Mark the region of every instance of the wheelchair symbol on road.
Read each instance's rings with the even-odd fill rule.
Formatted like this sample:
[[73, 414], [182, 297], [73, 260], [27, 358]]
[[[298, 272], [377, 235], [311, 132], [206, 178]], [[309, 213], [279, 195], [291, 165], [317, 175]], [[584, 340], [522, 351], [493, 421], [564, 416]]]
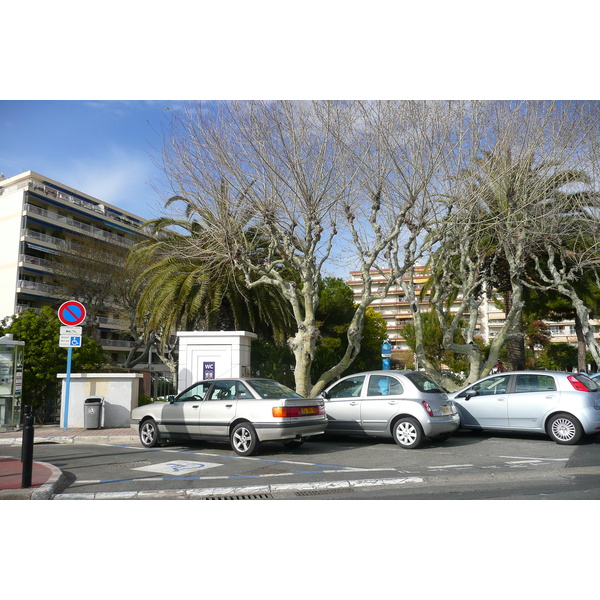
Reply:
[[222, 466], [221, 464], [213, 463], [203, 463], [192, 461], [171, 461], [173, 462], [162, 463], [135, 468], [134, 470], [153, 472], [169, 475], [182, 475], [201, 470], [203, 470], [214, 467]]

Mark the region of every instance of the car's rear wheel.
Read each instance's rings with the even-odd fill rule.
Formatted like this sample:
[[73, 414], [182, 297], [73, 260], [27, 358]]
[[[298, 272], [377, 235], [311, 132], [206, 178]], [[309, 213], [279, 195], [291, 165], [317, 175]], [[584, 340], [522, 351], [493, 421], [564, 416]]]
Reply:
[[156, 422], [150, 418], [145, 420], [140, 424], [139, 433], [140, 440], [143, 446], [149, 448], [153, 447], [157, 445], [159, 441], [159, 435], [158, 428]]
[[394, 441], [403, 448], [408, 449], [413, 449], [418, 447], [422, 444], [424, 437], [423, 429], [417, 419], [410, 417], [402, 417], [395, 422], [392, 428]]
[[257, 436], [256, 432], [251, 424], [247, 422], [241, 422], [234, 427], [231, 433], [230, 440], [232, 448], [238, 455], [245, 456], [253, 455], [258, 449], [260, 443]]
[[583, 435], [583, 429], [579, 421], [574, 417], [567, 413], [560, 413], [553, 416], [548, 423], [547, 430], [548, 435], [558, 444], [571, 445], [578, 443]]

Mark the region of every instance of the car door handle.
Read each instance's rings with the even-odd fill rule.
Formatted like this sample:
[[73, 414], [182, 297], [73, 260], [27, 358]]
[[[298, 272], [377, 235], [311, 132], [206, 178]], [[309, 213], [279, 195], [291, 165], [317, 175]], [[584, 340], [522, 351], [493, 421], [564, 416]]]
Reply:
[[227, 407], [225, 408], [230, 408], [234, 405], [231, 404], [229, 404], [225, 406]]
[[391, 400], [393, 401], [388, 401], [388, 404], [393, 405], [397, 404], [397, 401], [395, 401]]
[[195, 408], [199, 408], [199, 405], [194, 405], [191, 407]]
[[353, 401], [349, 403], [351, 406], [355, 406], [359, 404], [358, 403], [357, 401]]

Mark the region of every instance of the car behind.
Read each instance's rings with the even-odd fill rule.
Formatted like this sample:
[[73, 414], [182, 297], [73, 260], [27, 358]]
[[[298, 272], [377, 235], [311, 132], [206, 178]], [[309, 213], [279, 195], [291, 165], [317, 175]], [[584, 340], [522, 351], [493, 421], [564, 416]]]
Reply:
[[484, 378], [448, 396], [456, 403], [460, 414], [461, 426], [467, 428], [545, 433], [558, 444], [577, 444], [586, 433], [590, 435], [600, 433], [600, 385], [585, 374], [544, 371], [516, 371], [495, 374]]
[[392, 437], [399, 446], [408, 449], [419, 448], [426, 438], [445, 440], [459, 427], [459, 416], [457, 410], [444, 391], [430, 378], [420, 372], [383, 370], [358, 373], [342, 378], [323, 392], [328, 422], [326, 434], [358, 435]]

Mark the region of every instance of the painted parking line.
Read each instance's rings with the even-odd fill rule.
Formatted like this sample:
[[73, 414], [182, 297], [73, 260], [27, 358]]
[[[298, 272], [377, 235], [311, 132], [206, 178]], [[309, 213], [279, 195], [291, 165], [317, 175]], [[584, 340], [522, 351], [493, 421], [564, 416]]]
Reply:
[[[189, 450], [158, 448], [145, 448], [144, 451], [167, 452], [181, 454], [187, 454], [197, 456], [206, 456], [215, 458], [268, 463], [284, 464], [303, 465], [326, 468], [332, 468], [342, 470], [360, 470], [360, 468], [301, 461], [289, 459], [276, 459], [258, 456], [252, 456], [246, 457], [237, 455], [225, 454], [210, 452], [201, 452]], [[119, 446], [121, 447], [139, 450], [139, 448], [130, 446]]]
[[569, 458], [541, 458], [527, 457], [505, 456], [501, 456], [498, 458], [511, 459], [518, 459], [512, 462], [538, 462], [543, 461], [548, 462], [546, 461], [555, 462], [564, 462], [569, 460]]
[[[185, 476], [184, 474], [173, 476], [150, 477], [138, 478], [132, 477], [115, 479], [111, 479], [77, 480], [72, 486], [89, 485], [93, 485], [106, 483], [127, 482], [155, 482], [176, 480], [181, 481], [204, 481], [227, 480], [254, 479], [264, 479], [280, 477], [291, 477], [305, 475], [316, 475], [356, 472], [388, 472], [392, 471], [396, 472], [398, 470], [391, 468], [363, 469], [346, 468], [342, 469], [325, 469], [305, 471], [293, 471], [281, 473], [263, 474], [226, 475], [216, 476]], [[150, 467], [136, 468], [136, 470], [150, 470]]]
[[452, 469], [467, 468], [471, 468], [475, 466], [472, 464], [463, 464], [461, 465], [447, 465], [433, 466], [429, 466], [428, 469], [433, 470]]

